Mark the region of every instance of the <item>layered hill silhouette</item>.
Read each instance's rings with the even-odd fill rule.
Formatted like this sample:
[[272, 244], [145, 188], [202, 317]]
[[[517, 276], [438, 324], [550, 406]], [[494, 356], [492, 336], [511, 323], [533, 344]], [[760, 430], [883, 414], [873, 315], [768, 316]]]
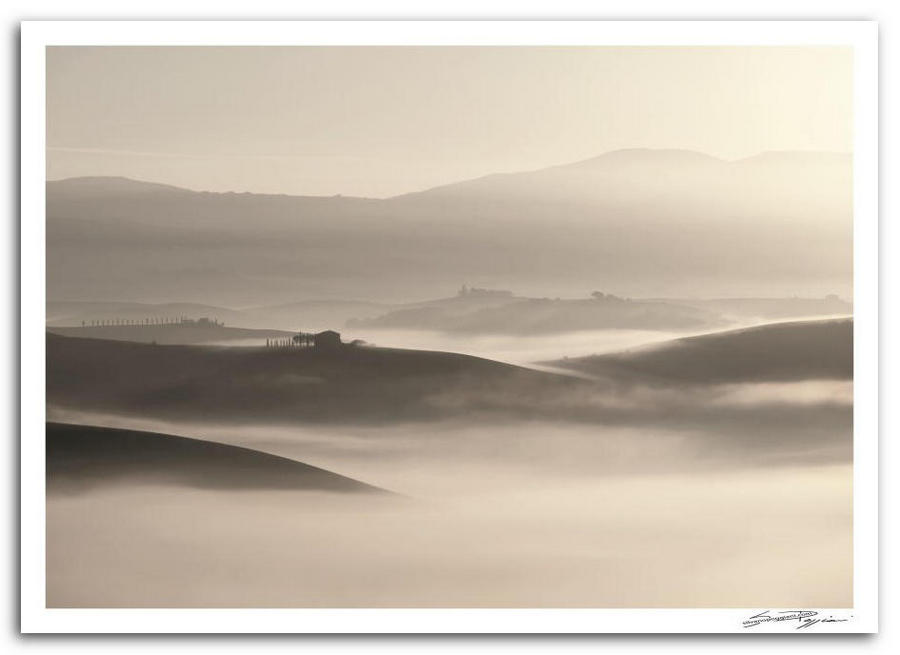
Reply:
[[[152, 303], [109, 301], [47, 301], [47, 325], [52, 328], [63, 327], [80, 327], [83, 323], [89, 326], [98, 321], [114, 321], [119, 320], [143, 322], [148, 319], [176, 319], [183, 317], [194, 320], [205, 318], [217, 320], [229, 327], [265, 330], [313, 331], [344, 325], [350, 318], [367, 319], [390, 311], [399, 305], [356, 300], [336, 299], [308, 299], [275, 305], [251, 306], [239, 309], [196, 303]], [[175, 343], [190, 343], [193, 341], [179, 341]]]
[[771, 153], [734, 163], [684, 151], [631, 150], [611, 153], [588, 161], [529, 172], [490, 176], [384, 200], [343, 197], [298, 197], [241, 193], [207, 193], [113, 178], [80, 178], [47, 183], [48, 298], [80, 298], [88, 288], [96, 300], [167, 298], [240, 306], [282, 304], [301, 297], [382, 298], [387, 290], [403, 289], [403, 297], [428, 297], [462, 280], [502, 288], [565, 289], [602, 288], [632, 295], [660, 295], [660, 282], [676, 274], [683, 292], [702, 297], [707, 281], [785, 288], [786, 294], [802, 291], [793, 285], [847, 282], [851, 269], [851, 157], [824, 153]]
[[782, 381], [813, 379], [851, 379], [853, 374], [853, 322], [849, 319], [778, 323], [679, 339], [620, 353], [553, 361], [552, 365], [619, 381], [636, 381], [659, 384], [704, 384]]
[[372, 423], [428, 420], [486, 412], [509, 411], [519, 397], [539, 397], [548, 393], [563, 393], [584, 381], [455, 353], [348, 346], [333, 350], [313, 348], [244, 348], [150, 345], [132, 342], [66, 337], [47, 333], [47, 398], [50, 405], [86, 411], [101, 411], [133, 415], [245, 422], [355, 422]]
[[78, 327], [83, 321], [90, 325], [91, 321], [121, 319], [139, 321], [147, 319], [176, 319], [182, 316], [193, 319], [204, 317], [217, 320], [228, 326], [243, 327], [257, 327], [246, 323], [246, 314], [238, 310], [199, 303], [149, 303], [114, 301], [57, 301], [49, 300], [46, 305], [46, 320], [48, 326], [59, 327]]
[[603, 295], [595, 298], [577, 299], [526, 298], [497, 296], [472, 299], [461, 297], [406, 306], [370, 319], [350, 321], [348, 325], [372, 328], [425, 329], [459, 333], [528, 335], [604, 329], [683, 330], [717, 327], [727, 323], [719, 315], [709, 310], [663, 301], [632, 300]]
[[[852, 313], [852, 304], [835, 296], [820, 298], [678, 298], [624, 299], [608, 294], [577, 299], [536, 298], [517, 295], [510, 291], [476, 289], [453, 296], [414, 302], [392, 304], [340, 299], [313, 299], [275, 305], [235, 309], [196, 303], [74, 302], [47, 302], [47, 324], [49, 330], [64, 335], [176, 344], [208, 343], [239, 339], [260, 339], [286, 337], [289, 331], [319, 331], [333, 326], [364, 327], [368, 329], [412, 329], [477, 334], [533, 335], [596, 329], [693, 330], [726, 326], [730, 321], [767, 320], [848, 314]], [[144, 329], [140, 331], [114, 325], [80, 332], [62, 328], [91, 327], [98, 322], [136, 322], [143, 326], [148, 319], [176, 319], [183, 316], [194, 321], [205, 318], [223, 321], [228, 329], [208, 334], [201, 330]]]
[[289, 338], [294, 333], [278, 330], [252, 329], [223, 326], [200, 326], [188, 324], [164, 324], [162, 325], [125, 325], [66, 327], [48, 327], [49, 332], [60, 335], [87, 338], [173, 345], [202, 344], [236, 341], [252, 340], [259, 346], [268, 339]]
[[48, 491], [78, 491], [111, 484], [151, 483], [213, 489], [305, 490], [344, 493], [385, 494], [389, 492], [308, 464], [250, 449], [213, 442], [157, 433], [58, 423], [46, 423], [46, 470]]
[[[156, 418], [253, 424], [337, 423], [379, 425], [447, 420], [560, 420], [586, 422], [651, 423], [674, 428], [679, 424], [700, 425], [714, 411], [716, 420], [758, 425], [761, 413], [754, 408], [728, 409], [696, 405], [696, 398], [666, 404], [619, 402], [621, 390], [638, 384], [678, 392], [688, 386], [828, 379], [845, 380], [852, 378], [852, 321], [846, 320], [785, 323], [681, 339], [622, 353], [549, 362], [554, 366], [579, 372], [579, 377], [534, 370], [454, 353], [348, 346], [333, 350], [310, 348], [226, 348], [156, 345], [47, 335], [47, 402], [52, 408]], [[835, 408], [809, 415], [805, 408], [773, 409], [764, 413], [767, 420], [846, 421], [843, 409]]]

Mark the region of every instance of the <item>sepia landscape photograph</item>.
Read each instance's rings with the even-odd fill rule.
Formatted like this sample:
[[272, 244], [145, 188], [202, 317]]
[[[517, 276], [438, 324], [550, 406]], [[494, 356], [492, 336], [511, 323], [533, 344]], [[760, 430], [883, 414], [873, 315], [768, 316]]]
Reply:
[[55, 608], [848, 608], [854, 605], [853, 512], [853, 48], [842, 46], [72, 46], [46, 47], [46, 606]]

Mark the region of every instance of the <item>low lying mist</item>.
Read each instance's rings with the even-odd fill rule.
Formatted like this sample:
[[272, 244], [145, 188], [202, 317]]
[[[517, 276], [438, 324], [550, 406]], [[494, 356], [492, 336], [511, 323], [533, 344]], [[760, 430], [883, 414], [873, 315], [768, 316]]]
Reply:
[[381, 347], [392, 347], [455, 352], [522, 366], [533, 366], [534, 362], [554, 360], [569, 356], [579, 356], [611, 352], [650, 343], [663, 342], [695, 332], [683, 332], [648, 330], [596, 330], [526, 336], [453, 334], [448, 332], [425, 330], [409, 330], [353, 327], [344, 329], [343, 334], [346, 340], [361, 339]]
[[[537, 470], [485, 494], [478, 474], [466, 474], [456, 462], [457, 491], [439, 502], [394, 504], [308, 492], [211, 492], [181, 488], [139, 487], [72, 497], [50, 497], [48, 504], [48, 605], [105, 607], [711, 607], [786, 606], [843, 607], [852, 604], [851, 469], [846, 465], [719, 473], [547, 479]], [[476, 501], [467, 495], [472, 484], [483, 489]]]
[[[723, 470], [763, 466], [846, 463], [852, 457], [852, 383], [848, 381], [811, 381], [784, 383], [733, 384], [683, 388], [611, 387], [575, 394], [547, 394], [541, 413], [575, 414], [589, 408], [583, 421], [487, 421], [473, 413], [473, 419], [367, 425], [317, 425], [239, 424], [171, 421], [49, 408], [50, 420], [135, 429], [204, 439], [261, 450], [326, 468], [377, 485], [418, 496], [445, 493], [440, 482], [446, 475], [451, 490], [458, 485], [458, 466], [468, 471], [484, 469], [484, 483], [468, 482], [477, 489], [509, 471], [539, 469], [543, 475], [558, 475], [565, 478], [582, 473], [609, 476], [693, 470]], [[432, 402], [467, 406], [473, 401], [463, 391], [440, 393]], [[518, 399], [512, 394], [502, 401], [513, 410]], [[425, 485], [410, 483], [424, 471]]]
[[[423, 398], [431, 407], [456, 406], [443, 420], [325, 424], [160, 418], [47, 407], [50, 420], [153, 431], [214, 441], [287, 457], [402, 494], [395, 500], [307, 491], [216, 491], [188, 486], [136, 484], [47, 496], [47, 605], [56, 607], [844, 607], [852, 605], [852, 380], [804, 380], [697, 385], [624, 383], [572, 384], [522, 396], [515, 387], [438, 387]], [[504, 413], [480, 414], [479, 402], [504, 407]], [[475, 340], [476, 349], [497, 347], [492, 340]], [[519, 355], [508, 342], [499, 345], [511, 359]]]

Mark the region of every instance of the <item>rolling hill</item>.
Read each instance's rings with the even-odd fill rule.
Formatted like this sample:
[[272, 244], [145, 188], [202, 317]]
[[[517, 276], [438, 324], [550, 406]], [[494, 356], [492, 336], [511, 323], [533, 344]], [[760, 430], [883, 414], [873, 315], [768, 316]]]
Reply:
[[718, 327], [727, 323], [719, 315], [709, 310], [663, 301], [648, 301], [624, 299], [611, 296], [583, 299], [522, 298], [510, 296], [486, 299], [481, 303], [462, 302], [466, 298], [456, 298], [402, 307], [373, 318], [348, 322], [352, 327], [434, 330], [455, 333], [527, 335], [548, 334], [587, 330], [616, 329], [665, 330], [686, 330]]
[[612, 380], [639, 382], [662, 385], [681, 384], [709, 384], [817, 379], [851, 379], [853, 372], [853, 324], [851, 319], [775, 323], [747, 329], [727, 331], [679, 339], [619, 353], [559, 360], [549, 363], [554, 366], [566, 368]]
[[852, 303], [833, 295], [820, 298], [802, 297], [762, 298], [660, 299], [661, 301], [687, 305], [719, 314], [728, 319], [780, 320], [806, 318], [818, 316], [852, 315]]
[[[528, 335], [599, 329], [693, 330], [725, 326], [732, 321], [791, 319], [851, 314], [852, 304], [835, 296], [820, 298], [647, 298], [622, 300], [610, 295], [599, 298], [531, 298], [504, 291], [473, 289], [453, 296], [405, 303], [385, 303], [338, 299], [310, 299], [276, 305], [247, 307], [240, 310], [196, 303], [78, 302], [47, 302], [47, 328], [59, 334], [174, 344], [184, 344], [274, 338], [298, 331], [317, 331], [341, 326], [386, 329], [436, 330], [451, 333]], [[96, 321], [135, 321], [142, 324], [148, 318], [176, 319], [183, 316], [193, 320], [204, 318], [217, 319], [227, 327], [262, 331], [242, 333], [231, 329], [215, 334], [159, 332], [145, 330], [146, 334], [116, 329], [93, 330], [81, 332], [56, 328], [92, 327]]]
[[668, 429], [694, 429], [712, 420], [719, 428], [737, 433], [758, 428], [763, 420], [807, 433], [830, 422], [843, 425], [852, 417], [845, 406], [776, 405], [762, 413], [754, 406], [729, 407], [707, 402], [708, 394], [695, 391], [705, 386], [712, 395], [726, 393], [719, 385], [818, 380], [849, 380], [852, 376], [852, 321], [838, 320], [785, 323], [674, 340], [618, 354], [554, 361], [550, 365], [580, 373], [575, 376], [539, 371], [454, 353], [348, 346], [336, 350], [170, 346], [47, 335], [47, 402], [51, 417], [57, 409], [140, 418], [252, 425], [340, 424], [373, 426], [450, 420], [488, 425], [495, 421], [558, 421], [631, 425], [654, 425]]
[[470, 414], [508, 412], [523, 398], [538, 398], [549, 392], [560, 393], [587, 382], [454, 353], [348, 346], [333, 351], [314, 348], [242, 348], [159, 345], [60, 336], [47, 333], [47, 404], [68, 409], [153, 417], [186, 418], [215, 421], [289, 423], [296, 421], [362, 423], [430, 420]]
[[48, 491], [69, 493], [112, 484], [160, 484], [212, 489], [263, 489], [323, 491], [341, 493], [389, 493], [383, 490], [308, 464], [254, 450], [207, 441], [157, 433], [48, 422], [46, 432], [46, 470]]
[[331, 299], [309, 299], [275, 305], [246, 307], [241, 309], [236, 309], [199, 303], [150, 303], [111, 301], [49, 301], [46, 306], [48, 327], [80, 327], [84, 324], [89, 326], [98, 321], [114, 321], [119, 320], [143, 322], [147, 319], [176, 319], [183, 317], [194, 320], [205, 318], [218, 320], [228, 327], [300, 331], [312, 331], [344, 325], [351, 318], [369, 318], [392, 310], [396, 305], [355, 300]]
[[118, 319], [122, 320], [143, 321], [147, 319], [176, 319], [184, 317], [196, 320], [202, 318], [216, 319], [228, 326], [254, 327], [246, 324], [246, 316], [240, 311], [218, 306], [213, 306], [200, 303], [148, 303], [113, 301], [51, 301], [46, 303], [46, 318], [48, 326], [59, 327], [79, 327], [83, 322], [89, 325], [94, 321]]

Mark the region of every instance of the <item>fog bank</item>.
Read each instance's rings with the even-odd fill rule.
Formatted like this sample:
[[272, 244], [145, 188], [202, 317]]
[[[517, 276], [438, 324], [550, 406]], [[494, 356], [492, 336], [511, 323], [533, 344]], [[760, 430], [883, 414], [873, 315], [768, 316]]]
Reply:
[[843, 607], [852, 604], [851, 469], [845, 465], [734, 474], [664, 475], [548, 483], [537, 475], [529, 484], [481, 496], [478, 502], [454, 501], [401, 507], [379, 505], [309, 493], [229, 493], [147, 487], [77, 498], [51, 497], [48, 503], [48, 606], [211, 607], [736, 607], [792, 606]]

